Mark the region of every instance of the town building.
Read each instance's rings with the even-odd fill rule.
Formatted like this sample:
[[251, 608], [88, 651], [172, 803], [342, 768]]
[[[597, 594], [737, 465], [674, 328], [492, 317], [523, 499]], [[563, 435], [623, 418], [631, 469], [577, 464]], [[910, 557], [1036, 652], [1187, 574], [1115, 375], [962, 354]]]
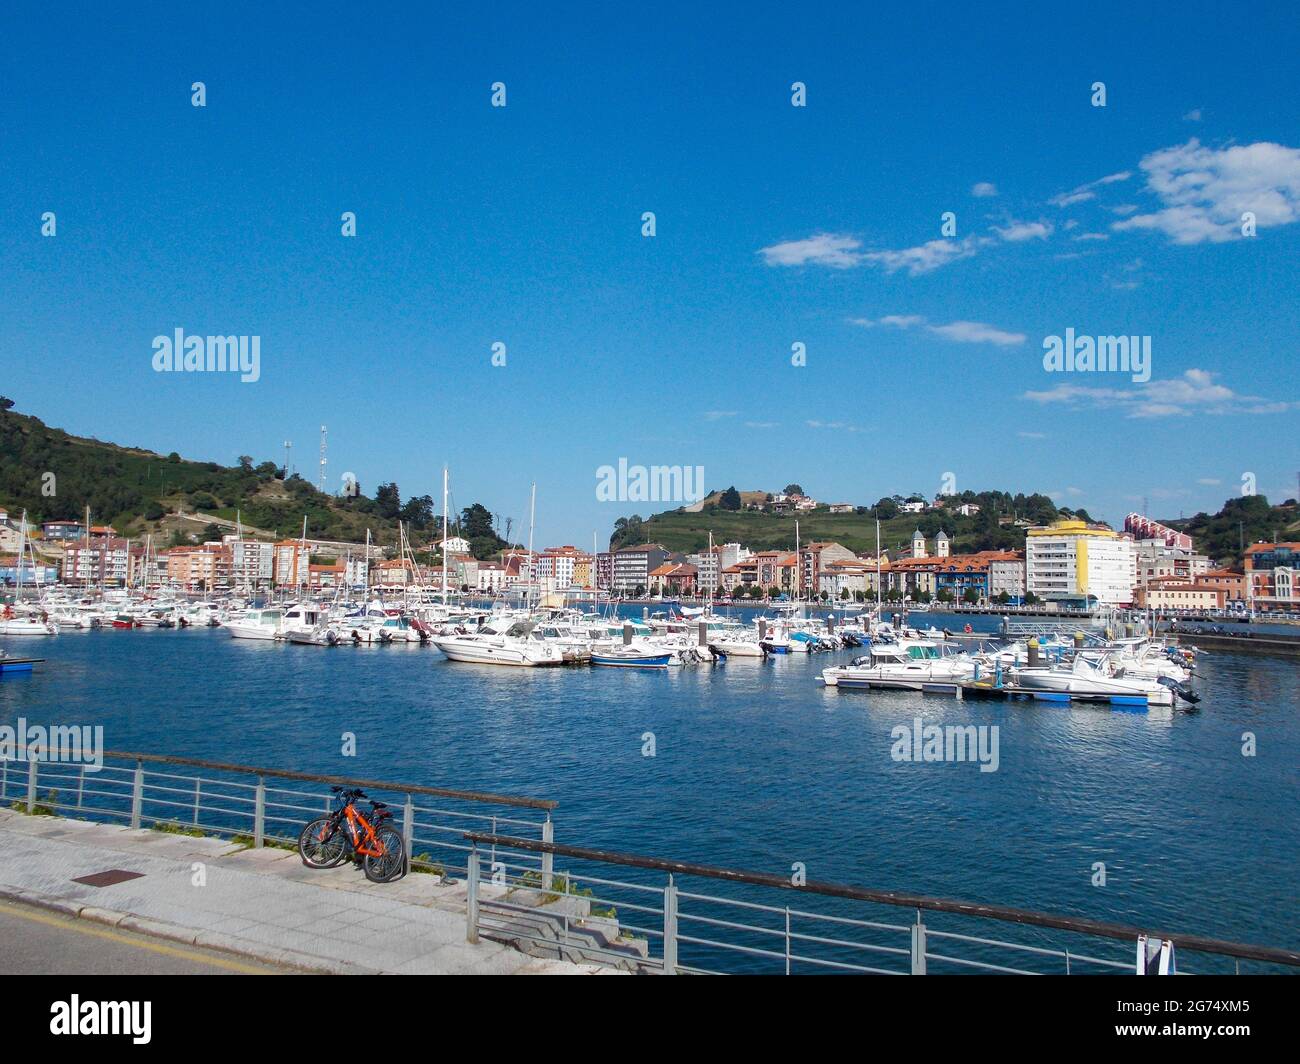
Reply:
[[613, 552], [611, 587], [614, 592], [622, 594], [634, 593], [638, 588], [644, 590], [650, 587], [649, 574], [668, 559], [668, 551], [660, 544], [647, 543], [623, 548]]
[[1156, 610], [1182, 610], [1201, 611], [1222, 609], [1226, 601], [1226, 591], [1221, 587], [1194, 582], [1178, 577], [1162, 577], [1150, 581], [1144, 586], [1135, 589], [1134, 604], [1140, 608]]
[[68, 583], [82, 583], [94, 585], [123, 586], [134, 576], [133, 554], [126, 539], [117, 537], [103, 536], [89, 540], [69, 541], [64, 552], [62, 579]]
[[231, 577], [231, 552], [224, 544], [215, 543], [192, 546], [173, 547], [164, 552], [167, 566], [166, 579], [170, 584], [190, 590], [209, 590], [218, 586], [228, 585]]
[[1026, 554], [1026, 591], [1046, 601], [1095, 597], [1100, 604], [1129, 605], [1133, 600], [1133, 590], [1136, 583], [1136, 557], [1132, 539], [1104, 526], [1092, 525], [1078, 519], [1062, 519], [1048, 526], [1031, 528], [1027, 533]]
[[308, 569], [310, 562], [310, 550], [301, 540], [284, 540], [273, 544], [273, 580], [276, 587], [294, 587], [306, 584], [308, 577]]
[[60, 542], [79, 539], [85, 535], [85, 526], [75, 521], [65, 520], [43, 522], [42, 529], [45, 540]]
[[690, 596], [695, 593], [698, 573], [696, 567], [688, 562], [675, 562], [669, 561], [655, 568], [649, 575], [650, 585], [659, 596], [672, 595]]
[[1281, 542], [1277, 543], [1256, 543], [1247, 548], [1245, 554], [1245, 570], [1248, 596], [1254, 608], [1266, 611], [1293, 611], [1300, 608], [1300, 576], [1296, 575], [1300, 567], [1300, 542]]

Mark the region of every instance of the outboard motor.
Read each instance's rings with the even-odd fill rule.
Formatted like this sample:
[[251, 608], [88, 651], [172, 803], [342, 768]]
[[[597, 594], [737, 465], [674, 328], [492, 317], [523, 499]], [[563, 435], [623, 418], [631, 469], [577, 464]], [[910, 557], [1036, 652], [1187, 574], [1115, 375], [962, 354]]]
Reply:
[[1157, 682], [1173, 691], [1181, 698], [1190, 704], [1197, 704], [1202, 698], [1187, 684], [1166, 676], [1157, 677]]

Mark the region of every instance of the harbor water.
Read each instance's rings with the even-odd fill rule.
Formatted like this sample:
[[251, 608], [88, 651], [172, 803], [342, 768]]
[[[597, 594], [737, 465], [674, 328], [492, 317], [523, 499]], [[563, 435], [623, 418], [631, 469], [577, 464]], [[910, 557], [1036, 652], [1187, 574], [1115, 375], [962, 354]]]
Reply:
[[[417, 645], [323, 648], [234, 639], [217, 629], [66, 632], [54, 638], [7, 640], [9, 653], [46, 657], [34, 673], [0, 678], [0, 723], [102, 724], [107, 748], [206, 758], [252, 765], [556, 799], [556, 842], [783, 875], [802, 865], [810, 879], [1030, 908], [1276, 946], [1300, 946], [1297, 886], [1300, 878], [1300, 672], [1292, 659], [1222, 653], [1200, 657], [1198, 706], [1136, 712], [1095, 705], [961, 700], [901, 691], [841, 691], [820, 686], [819, 671], [862, 652], [780, 656], [664, 670], [495, 668], [448, 662], [438, 651]], [[894, 728], [923, 723], [998, 726], [998, 765], [895, 760]], [[921, 621], [960, 630], [966, 619], [936, 615]], [[356, 735], [355, 757], [341, 754], [347, 732]]]

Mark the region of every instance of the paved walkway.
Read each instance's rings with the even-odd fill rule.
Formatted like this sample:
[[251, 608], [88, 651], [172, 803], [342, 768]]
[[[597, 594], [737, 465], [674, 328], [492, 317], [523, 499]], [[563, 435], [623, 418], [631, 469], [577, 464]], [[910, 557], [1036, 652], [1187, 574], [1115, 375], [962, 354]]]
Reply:
[[[465, 941], [465, 883], [442, 884], [432, 875], [412, 874], [393, 884], [371, 884], [358, 868], [307, 869], [295, 852], [278, 849], [242, 849], [225, 840], [185, 836], [54, 817], [31, 816], [0, 809], [0, 898], [35, 904], [130, 931], [227, 951], [271, 964], [332, 973], [455, 974], [599, 974], [607, 968], [531, 957], [503, 945], [484, 940], [472, 945]], [[113, 869], [139, 873], [139, 877], [96, 888], [73, 880]]]

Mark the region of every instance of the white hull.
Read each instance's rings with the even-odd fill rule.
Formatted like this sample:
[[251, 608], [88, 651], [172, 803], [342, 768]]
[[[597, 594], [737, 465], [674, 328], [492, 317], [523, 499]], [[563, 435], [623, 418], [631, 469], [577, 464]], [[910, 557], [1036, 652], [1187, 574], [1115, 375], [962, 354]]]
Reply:
[[557, 649], [552, 647], [524, 647], [489, 639], [457, 638], [434, 638], [432, 642], [448, 659], [457, 662], [523, 667], [538, 667], [564, 664], [563, 658]]
[[232, 638], [243, 639], [273, 640], [277, 637], [278, 629], [270, 627], [257, 625], [246, 625], [239, 622], [230, 622], [225, 626]]

